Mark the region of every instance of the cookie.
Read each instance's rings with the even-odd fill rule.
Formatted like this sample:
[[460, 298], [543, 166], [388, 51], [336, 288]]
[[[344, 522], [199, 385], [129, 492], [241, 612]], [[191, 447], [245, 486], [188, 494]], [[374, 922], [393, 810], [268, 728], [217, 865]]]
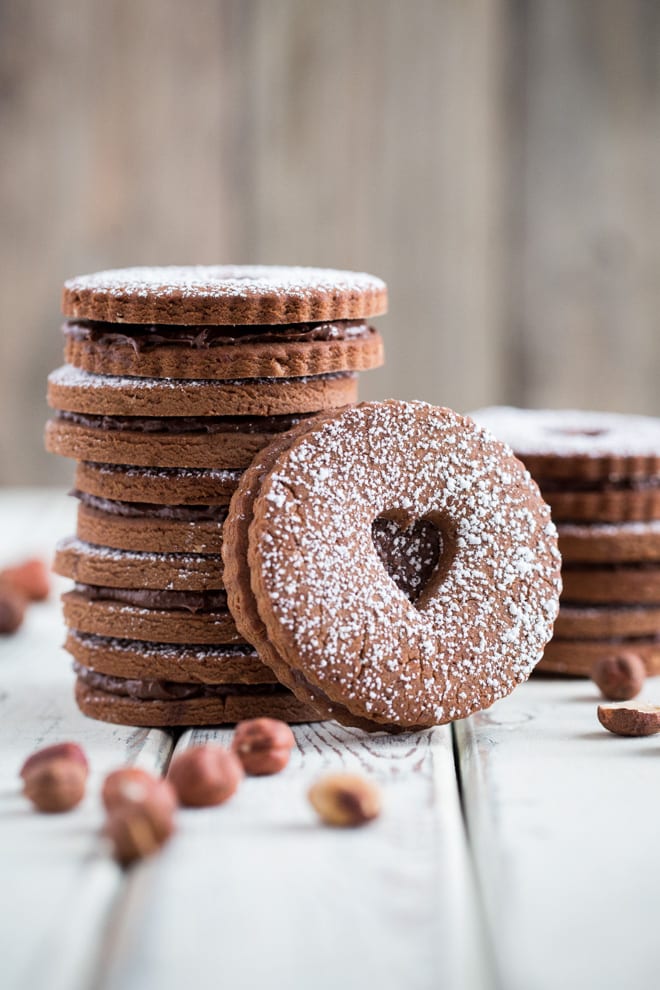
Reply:
[[633, 604], [625, 606], [597, 605], [568, 605], [562, 604], [554, 628], [554, 635], [560, 639], [604, 639], [610, 637], [653, 636], [660, 633], [660, 606], [645, 606]]
[[45, 438], [46, 449], [50, 452], [79, 460], [136, 466], [178, 468], [245, 469], [258, 452], [276, 435], [287, 430], [301, 418], [292, 416], [253, 418], [192, 418], [188, 417], [150, 418], [121, 418], [62, 413], [47, 422]]
[[543, 658], [536, 668], [538, 672], [548, 672], [578, 676], [589, 676], [594, 663], [599, 660], [624, 651], [637, 653], [643, 661], [650, 676], [660, 674], [660, 636], [617, 637], [589, 640], [553, 639], [546, 648]]
[[507, 407], [489, 407], [470, 414], [474, 420], [487, 428], [510, 446], [536, 479], [588, 480], [645, 478], [660, 475], [660, 419], [612, 413], [569, 410], [530, 410]]
[[588, 566], [565, 566], [562, 572], [563, 584], [562, 602], [581, 604], [591, 603], [612, 604], [660, 604], [660, 565], [651, 564], [603, 565]]
[[77, 662], [92, 670], [109, 675], [133, 679], [158, 678], [174, 682], [216, 684], [257, 684], [277, 683], [274, 674], [263, 663], [250, 645], [204, 645], [155, 643], [86, 634], [70, 628], [64, 646]]
[[292, 724], [319, 721], [318, 715], [310, 708], [304, 705], [292, 694], [281, 686], [267, 693], [262, 685], [257, 693], [220, 693], [215, 696], [198, 697], [181, 700], [160, 701], [156, 700], [144, 701], [91, 687], [78, 677], [76, 681], [75, 696], [79, 708], [86, 715], [95, 719], [122, 725], [153, 727], [168, 727], [233, 724], [246, 719], [265, 717], [278, 719]]
[[559, 546], [564, 563], [612, 563], [635, 562], [660, 562], [660, 521], [596, 525], [563, 524], [558, 526]]
[[62, 311], [67, 318], [117, 323], [198, 325], [289, 324], [369, 317], [385, 313], [387, 305], [387, 289], [381, 280], [365, 273], [310, 268], [266, 266], [171, 266], [167, 267], [142, 267], [103, 271], [65, 281], [62, 299]]
[[82, 492], [113, 500], [177, 505], [192, 504], [221, 505], [228, 504], [241, 476], [241, 470], [170, 468], [143, 468], [119, 465], [99, 464], [81, 461], [76, 464], [75, 488]]
[[227, 510], [227, 506], [160, 506], [147, 503], [134, 503], [115, 501], [77, 492], [80, 502], [78, 510], [76, 534], [81, 541], [109, 548], [151, 553], [218, 554], [222, 539], [222, 529]]
[[238, 381], [182, 380], [174, 377], [152, 378], [117, 377], [104, 374], [91, 374], [69, 365], [65, 365], [51, 373], [48, 379], [48, 402], [51, 407], [60, 411], [97, 415], [176, 417], [237, 416], [266, 416], [312, 412], [325, 408], [339, 407], [357, 400], [357, 377], [353, 374], [330, 374], [308, 377]]
[[618, 523], [637, 521], [651, 521], [660, 519], [660, 485], [657, 479], [650, 479], [645, 482], [639, 482], [635, 488], [627, 485], [618, 488], [608, 483], [607, 487], [597, 488], [590, 490], [567, 490], [557, 489], [541, 482], [540, 486], [544, 498], [551, 508], [554, 521]]
[[[246, 473], [233, 497], [225, 526], [223, 553], [228, 602], [240, 630], [277, 674], [300, 697], [307, 698], [309, 687], [354, 718], [383, 726], [420, 726], [447, 722], [488, 706], [526, 679], [540, 658], [557, 613], [560, 582], [556, 532], [536, 486], [508, 448], [456, 413], [419, 403], [392, 402], [364, 404], [318, 417], [299, 432], [261, 476], [246, 534], [251, 589], [246, 590], [235, 559], [246, 552], [243, 496], [255, 482], [255, 468]], [[412, 603], [386, 572], [371, 537], [375, 519], [395, 521], [402, 530], [422, 519], [437, 528], [442, 549], [430, 579]], [[250, 621], [255, 609], [274, 651], [266, 654], [259, 645], [260, 629]], [[251, 593], [254, 608], [244, 607]]]
[[[278, 380], [293, 380], [342, 372], [355, 372], [380, 367], [384, 358], [383, 342], [379, 333], [370, 326], [345, 327], [334, 324], [329, 329], [336, 331], [330, 339], [236, 342], [227, 347], [221, 339], [216, 346], [191, 347], [189, 341], [177, 338], [177, 328], [153, 327], [158, 344], [150, 345], [142, 330], [109, 324], [75, 325], [68, 327], [65, 349], [65, 360], [78, 369], [105, 376], [130, 376], [149, 379], [242, 379], [246, 380], [269, 379], [276, 380], [269, 386], [264, 385], [262, 392], [276, 402]], [[301, 385], [297, 390], [310, 402], [311, 390]]]
[[69, 537], [57, 545], [53, 568], [55, 572], [79, 583], [129, 589], [159, 589], [183, 591], [198, 591], [222, 589], [223, 564], [220, 555], [181, 554], [138, 552], [114, 549], [85, 542], [75, 537]]
[[242, 642], [229, 611], [220, 607], [212, 611], [191, 612], [178, 606], [170, 609], [133, 604], [107, 597], [93, 597], [89, 586], [76, 586], [75, 590], [64, 593], [62, 599], [65, 622], [71, 628], [83, 633], [89, 633], [103, 636], [147, 641], [156, 643], [207, 644], [235, 643]]

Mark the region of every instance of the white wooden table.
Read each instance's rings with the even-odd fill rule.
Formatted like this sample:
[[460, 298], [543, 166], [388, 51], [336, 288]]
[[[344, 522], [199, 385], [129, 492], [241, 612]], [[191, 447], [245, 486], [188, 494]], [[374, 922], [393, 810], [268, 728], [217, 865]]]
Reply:
[[[112, 861], [100, 837], [99, 783], [108, 770], [129, 761], [162, 772], [174, 752], [202, 739], [228, 740], [227, 730], [194, 731], [181, 735], [109, 726], [85, 719], [74, 707], [69, 661], [60, 647], [64, 631], [55, 594], [53, 603], [33, 607], [20, 634], [0, 639], [0, 989], [5, 990], [158, 990], [229, 987], [304, 990], [404, 990], [508, 988], [523, 990], [652, 987], [660, 985], [660, 922], [657, 907], [660, 884], [660, 739], [625, 740], [607, 735], [595, 720], [596, 692], [588, 682], [535, 679], [493, 708], [465, 722], [415, 735], [371, 737], [330, 724], [296, 729], [298, 749], [284, 774], [246, 781], [233, 801], [217, 809], [181, 812], [179, 833], [161, 855], [124, 874]], [[27, 752], [63, 738], [79, 740], [91, 756], [93, 774], [85, 803], [69, 815], [43, 816], [33, 813], [20, 793], [17, 771]], [[56, 539], [73, 530], [74, 506], [57, 490], [0, 492], [0, 565], [29, 554], [51, 555]], [[343, 767], [374, 775], [383, 788], [386, 808], [379, 822], [359, 831], [335, 831], [318, 826], [304, 796], [310, 783], [321, 771]], [[645, 694], [660, 699], [660, 685], [650, 681]]]

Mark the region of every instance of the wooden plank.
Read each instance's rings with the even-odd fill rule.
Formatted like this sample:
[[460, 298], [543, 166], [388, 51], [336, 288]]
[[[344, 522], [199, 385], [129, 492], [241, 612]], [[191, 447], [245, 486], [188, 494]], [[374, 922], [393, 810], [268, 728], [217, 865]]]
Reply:
[[[109, 912], [124, 880], [100, 839], [101, 811], [98, 793], [104, 774], [121, 764], [134, 763], [156, 771], [166, 765], [173, 744], [170, 735], [159, 731], [138, 730], [97, 723], [80, 715], [73, 701], [73, 679], [67, 655], [60, 649], [65, 634], [56, 591], [51, 602], [31, 607], [24, 627], [13, 637], [0, 637], [0, 896], [0, 954], [3, 987], [49, 986], [50, 990], [73, 990], [89, 986]], [[87, 796], [81, 806], [70, 814], [50, 816], [35, 814], [20, 793], [19, 768], [26, 755], [35, 749], [67, 738], [80, 742], [90, 758], [91, 772]], [[51, 557], [55, 540], [71, 530], [75, 508], [61, 491], [0, 492], [0, 565], [29, 554]], [[65, 586], [65, 581], [57, 581], [58, 590]]]
[[[587, 986], [606, 990], [648, 985], [660, 962], [656, 906], [660, 872], [657, 823], [660, 812], [657, 781], [658, 739], [626, 739], [610, 735], [596, 722], [597, 691], [589, 681], [536, 678], [490, 709], [456, 726], [468, 828], [503, 985], [511, 990], [584, 990]], [[658, 702], [658, 683], [650, 680], [645, 693]]]
[[[204, 988], [274, 986], [295, 990], [378, 987], [382, 990], [429, 990], [438, 986], [473, 988], [491, 987], [468, 865], [448, 727], [401, 737], [373, 736], [330, 723], [296, 728], [297, 748], [288, 767], [280, 776], [246, 779], [236, 797], [222, 808], [182, 811], [180, 833], [163, 853], [157, 867], [150, 866], [134, 875], [117, 913], [113, 941], [106, 947], [103, 990], [137, 990], [146, 986]], [[344, 768], [373, 776], [383, 787], [386, 807], [380, 820], [361, 830], [332, 830], [319, 825], [306, 800], [306, 790], [321, 772]], [[197, 730], [184, 735], [177, 748], [204, 741], [230, 742], [230, 731]]]

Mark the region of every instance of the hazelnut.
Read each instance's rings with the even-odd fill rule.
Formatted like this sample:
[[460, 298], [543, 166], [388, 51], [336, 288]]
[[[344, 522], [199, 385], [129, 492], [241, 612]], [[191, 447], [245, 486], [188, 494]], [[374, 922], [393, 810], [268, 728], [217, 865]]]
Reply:
[[609, 731], [618, 735], [627, 736], [647, 736], [660, 732], [660, 706], [649, 706], [645, 705], [631, 706], [623, 705], [600, 705], [597, 712], [600, 723]]
[[240, 761], [234, 753], [218, 746], [204, 745], [189, 749], [174, 759], [169, 768], [168, 779], [173, 786], [182, 805], [193, 807], [201, 807], [221, 804], [230, 798], [235, 792], [243, 777], [243, 771]]
[[77, 760], [59, 758], [39, 762], [25, 774], [23, 792], [39, 811], [57, 813], [70, 810], [79, 804], [84, 796], [87, 771]]
[[33, 558], [11, 567], [0, 570], [0, 583], [13, 589], [29, 601], [37, 602], [47, 599], [50, 593], [50, 579], [48, 569], [42, 560]]
[[16, 632], [23, 622], [25, 610], [25, 600], [18, 592], [7, 586], [0, 586], [0, 635], [7, 635]]
[[153, 799], [154, 804], [158, 803], [162, 808], [164, 813], [174, 814], [178, 803], [176, 793], [170, 783], [161, 777], [157, 777], [138, 767], [124, 767], [110, 773], [104, 780], [101, 796], [104, 806], [109, 813], [124, 805], [140, 803], [148, 798]]
[[639, 694], [643, 687], [646, 676], [646, 668], [640, 656], [633, 652], [623, 652], [616, 655], [601, 658], [594, 663], [591, 672], [591, 678], [600, 689], [604, 697], [610, 700], [624, 701], [632, 698]]
[[72, 760], [85, 770], [85, 778], [90, 770], [87, 758], [82, 748], [76, 742], [63, 742], [48, 746], [31, 754], [25, 761], [20, 771], [20, 776], [24, 779], [36, 767], [52, 760]]
[[127, 866], [135, 861], [156, 853], [168, 840], [175, 831], [174, 815], [171, 808], [166, 810], [159, 794], [153, 792], [139, 801], [119, 803], [113, 807], [106, 822], [105, 833], [112, 844], [114, 857], [120, 864]]
[[293, 733], [289, 725], [279, 720], [264, 717], [240, 722], [236, 727], [231, 748], [241, 761], [244, 771], [250, 775], [268, 775], [280, 772], [288, 763], [295, 740]]
[[309, 792], [309, 800], [325, 824], [343, 827], [353, 827], [362, 825], [378, 817], [381, 809], [380, 791], [373, 782], [357, 775], [346, 773], [337, 773], [323, 776], [313, 785]]

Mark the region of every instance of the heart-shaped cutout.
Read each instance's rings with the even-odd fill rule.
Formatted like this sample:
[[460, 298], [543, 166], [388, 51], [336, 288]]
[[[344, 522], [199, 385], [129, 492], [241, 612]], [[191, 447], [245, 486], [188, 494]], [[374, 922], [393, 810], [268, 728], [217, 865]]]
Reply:
[[444, 541], [440, 529], [429, 518], [409, 520], [404, 513], [392, 512], [378, 517], [372, 524], [372, 539], [376, 550], [385, 569], [395, 584], [408, 598], [412, 603], [416, 604], [436, 573], [444, 553]]

